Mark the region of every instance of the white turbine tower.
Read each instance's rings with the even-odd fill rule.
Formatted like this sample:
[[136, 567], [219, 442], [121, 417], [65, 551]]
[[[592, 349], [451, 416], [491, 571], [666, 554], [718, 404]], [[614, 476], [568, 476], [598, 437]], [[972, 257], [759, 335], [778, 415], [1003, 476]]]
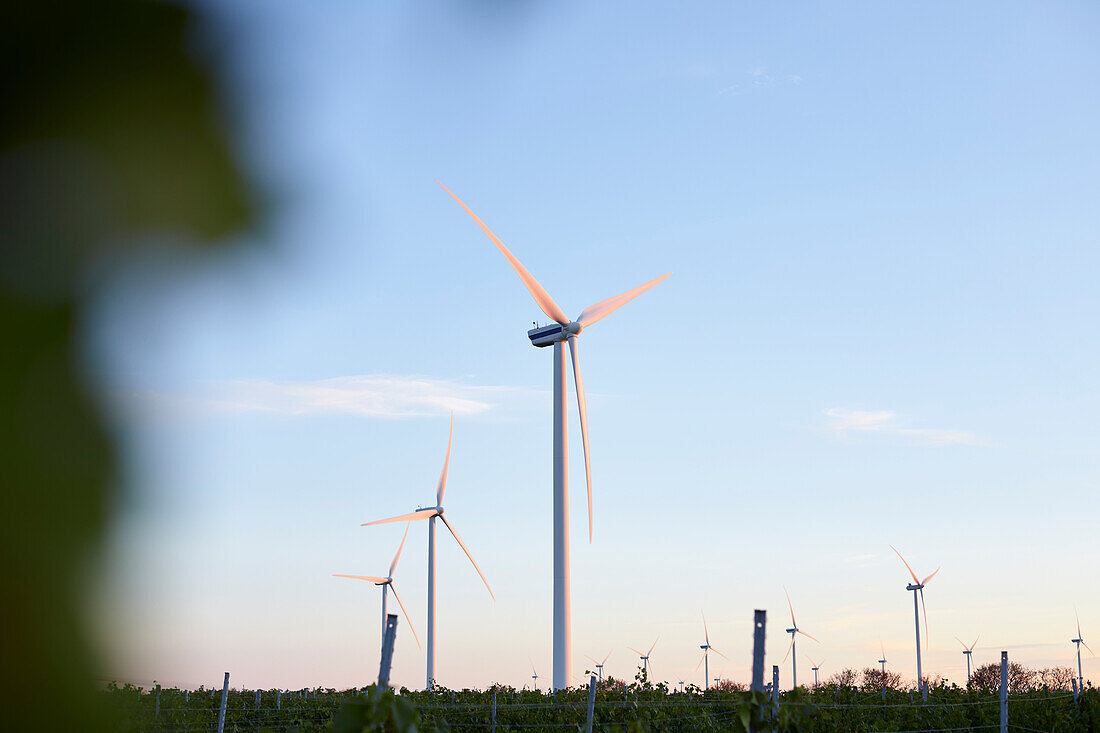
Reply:
[[963, 654], [966, 656], [967, 666], [967, 685], [969, 686], [971, 675], [971, 657], [973, 650], [977, 643], [980, 635], [976, 638], [973, 644], [968, 647], [964, 642], [956, 636], [955, 637], [964, 648]]
[[704, 650], [704, 654], [702, 658], [695, 669], [697, 673], [699, 666], [704, 666], [705, 678], [705, 682], [704, 691], [710, 688], [709, 668], [709, 662], [708, 655], [711, 650], [728, 660], [728, 657], [718, 650], [713, 648], [709, 643], [709, 635], [705, 620], [705, 614], [701, 613], [704, 627], [705, 639], [705, 644], [699, 647]]
[[407, 621], [419, 648], [420, 642], [406, 610], [393, 585], [393, 575], [407, 537], [411, 522], [408, 522], [402, 540], [389, 568], [388, 575], [384, 577], [334, 574], [334, 577], [357, 579], [372, 582], [382, 587], [382, 605], [381, 609], [382, 619], [382, 636], [384, 644], [387, 615], [387, 590], [392, 590]]
[[922, 580], [918, 580], [917, 576], [904, 558], [897, 549], [890, 545], [895, 552], [905, 565], [910, 573], [914, 583], [906, 585], [906, 590], [913, 592], [915, 621], [917, 680], [918, 688], [924, 696], [925, 690], [921, 666], [921, 656], [919, 626], [920, 616], [917, 601], [917, 595], [920, 594], [920, 605], [924, 610], [924, 615], [926, 627], [926, 647], [928, 643], [928, 626], [926, 609], [923, 598], [923, 587], [939, 572], [941, 566]]
[[611, 651], [605, 657], [603, 661], [599, 661], [594, 658], [590, 656], [586, 655], [587, 658], [591, 660], [594, 664], [599, 676], [599, 682], [603, 683], [602, 682], [602, 675], [603, 669], [607, 659], [610, 657]]
[[814, 662], [811, 658], [810, 660], [812, 665], [811, 669], [814, 673], [814, 687], [816, 688], [818, 685], [818, 672], [824, 660], [820, 663]]
[[797, 689], [796, 649], [795, 639], [797, 634], [801, 634], [814, 641], [820, 643], [816, 638], [800, 630], [797, 626], [789, 594], [785, 587], [784, 590], [787, 598], [792, 620], [792, 627], [785, 630], [791, 635], [791, 642], [784, 658], [784, 662], [788, 655], [792, 657], [792, 689]]
[[648, 680], [648, 667], [650, 655], [658, 642], [660, 637], [658, 635], [650, 649], [644, 654], [638, 650], [631, 647], [627, 648], [638, 654], [643, 663], [643, 669], [646, 673]]
[[488, 583], [472, 555], [452, 525], [444, 515], [443, 498], [445, 493], [453, 433], [453, 412], [445, 460], [437, 488], [436, 497], [436, 506], [420, 509], [412, 513], [365, 523], [361, 526], [367, 526], [400, 521], [428, 520], [428, 562], [426, 654], [427, 658], [426, 689], [432, 689], [436, 676], [435, 639], [436, 625], [436, 615], [435, 532], [435, 519], [440, 519], [451, 533], [470, 561], [481, 578], [494, 601], [495, 598]]
[[1083, 675], [1080, 649], [1082, 645], [1095, 657], [1095, 653], [1085, 644], [1081, 630], [1079, 616], [1075, 607], [1075, 615], [1077, 622], [1077, 638], [1070, 640], [1076, 645], [1076, 649], [1078, 668], [1078, 690], [1084, 691], [1083, 682]]
[[592, 490], [585, 393], [579, 365], [577, 338], [583, 330], [610, 314], [634, 298], [668, 277], [669, 273], [620, 295], [600, 302], [584, 310], [575, 322], [570, 320], [545, 290], [514, 256], [495, 234], [453, 193], [437, 181], [442, 188], [459, 204], [493, 242], [515, 270], [542, 311], [556, 323], [551, 326], [537, 327], [528, 331], [528, 336], [535, 347], [554, 346], [553, 395], [553, 514], [554, 537], [553, 656], [553, 689], [567, 689], [572, 666], [569, 531], [568, 453], [566, 411], [566, 370], [563, 342], [568, 342], [577, 395], [588, 492], [589, 539], [592, 540]]

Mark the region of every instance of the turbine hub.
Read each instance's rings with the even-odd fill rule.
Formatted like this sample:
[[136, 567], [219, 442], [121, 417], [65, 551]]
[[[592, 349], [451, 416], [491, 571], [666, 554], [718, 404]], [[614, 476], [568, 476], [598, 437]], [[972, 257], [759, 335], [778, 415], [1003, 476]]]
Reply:
[[580, 324], [574, 321], [573, 321], [563, 327], [563, 331], [571, 335], [579, 334], [582, 329]]

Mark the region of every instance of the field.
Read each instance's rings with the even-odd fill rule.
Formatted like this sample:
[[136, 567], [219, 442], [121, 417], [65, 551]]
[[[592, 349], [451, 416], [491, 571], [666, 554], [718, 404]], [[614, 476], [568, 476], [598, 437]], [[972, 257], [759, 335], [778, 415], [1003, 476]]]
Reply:
[[[745, 730], [752, 724], [757, 730], [798, 731], [900, 731], [928, 733], [967, 730], [994, 731], [1000, 729], [1000, 700], [996, 690], [967, 689], [942, 684], [931, 688], [927, 704], [911, 691], [887, 688], [884, 701], [882, 689], [831, 684], [779, 693], [777, 715], [770, 695], [733, 690], [702, 692], [690, 685], [684, 693], [639, 681], [630, 685], [607, 679], [595, 692], [594, 729], [612, 731], [690, 731]], [[489, 690], [379, 691], [373, 687], [358, 690], [230, 691], [227, 699], [224, 731], [325, 731], [492, 730], [500, 731], [584, 730], [589, 694], [587, 687], [557, 694], [498, 687]], [[111, 685], [103, 694], [110, 707], [118, 731], [217, 731], [222, 691], [163, 689], [149, 690]], [[1008, 729], [1012, 731], [1100, 731], [1100, 691], [1089, 687], [1076, 702], [1072, 691], [1042, 687], [1008, 695]]]

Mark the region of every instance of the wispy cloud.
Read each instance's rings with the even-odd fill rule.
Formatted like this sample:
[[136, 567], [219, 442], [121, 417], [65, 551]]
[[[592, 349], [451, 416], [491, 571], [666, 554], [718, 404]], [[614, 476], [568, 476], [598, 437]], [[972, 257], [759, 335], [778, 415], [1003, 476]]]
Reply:
[[741, 74], [736, 81], [715, 91], [717, 96], [734, 96], [760, 89], [786, 85], [800, 85], [803, 81], [803, 77], [796, 74], [782, 74], [774, 73], [766, 66], [757, 66], [749, 69]]
[[240, 380], [207, 384], [190, 394], [170, 394], [152, 391], [135, 392], [120, 396], [122, 410], [150, 416], [215, 414], [259, 412], [293, 416], [330, 413], [339, 413], [386, 419], [444, 415], [453, 410], [457, 415], [476, 415], [490, 411], [512, 396], [528, 391], [512, 387], [476, 385], [422, 376], [376, 375], [355, 375], [308, 381]]
[[972, 432], [954, 429], [907, 427], [896, 413], [888, 410], [869, 411], [840, 408], [831, 408], [824, 411], [829, 422], [826, 430], [841, 438], [849, 438], [854, 434], [874, 434], [899, 438], [910, 444], [934, 446], [945, 445], [986, 445], [987, 443]]

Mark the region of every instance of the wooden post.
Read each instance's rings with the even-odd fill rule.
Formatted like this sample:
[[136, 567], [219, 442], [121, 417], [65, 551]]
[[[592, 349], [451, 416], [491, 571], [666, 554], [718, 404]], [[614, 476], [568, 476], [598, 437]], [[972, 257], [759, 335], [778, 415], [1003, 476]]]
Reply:
[[227, 707], [228, 689], [230, 673], [225, 671], [224, 676], [221, 700], [218, 724], [217, 729], [218, 733], [224, 733], [226, 708]]
[[764, 673], [764, 662], [766, 619], [766, 610], [754, 610], [753, 650], [752, 675], [751, 690], [756, 691], [763, 691], [764, 687], [763, 677]]
[[397, 620], [397, 614], [388, 614], [386, 621], [386, 628], [381, 655], [378, 682], [378, 686], [381, 690], [385, 690], [388, 686], [389, 677], [396, 632]]
[[592, 733], [594, 721], [594, 709], [596, 690], [596, 678], [593, 674], [590, 678], [587, 712], [585, 732]]
[[1001, 651], [1001, 672], [1000, 695], [1000, 729], [1001, 733], [1007, 733], [1008, 729], [1008, 709], [1007, 705], [1008, 687], [1008, 651]]
[[497, 694], [494, 690], [492, 697], [491, 727], [491, 733], [496, 733], [497, 702]]

